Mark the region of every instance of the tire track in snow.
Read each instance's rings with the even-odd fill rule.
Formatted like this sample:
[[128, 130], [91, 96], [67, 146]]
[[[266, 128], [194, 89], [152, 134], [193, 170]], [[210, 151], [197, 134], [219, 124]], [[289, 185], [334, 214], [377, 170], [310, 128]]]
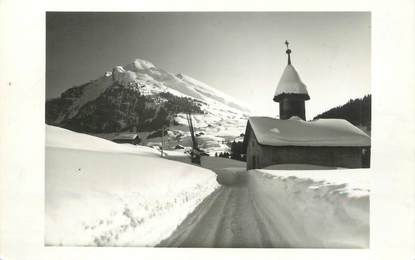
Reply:
[[219, 215], [219, 222], [217, 226], [215, 234], [212, 238], [214, 241], [214, 247], [232, 247], [233, 239], [234, 237], [238, 237], [238, 231], [235, 231], [237, 226], [235, 224], [237, 221], [238, 216], [235, 216], [235, 206], [238, 205], [238, 199], [235, 195], [236, 191], [234, 190], [237, 189], [233, 187], [231, 188], [225, 188], [227, 195], [225, 202], [225, 206], [222, 212], [218, 212], [215, 214]]
[[[221, 186], [219, 194], [215, 198], [210, 207], [201, 208], [203, 216], [199, 222], [195, 223], [189, 236], [181, 243], [180, 247], [215, 247], [217, 239], [217, 234], [222, 232], [223, 226], [226, 219], [223, 215], [226, 211], [226, 207], [228, 204], [229, 198], [231, 194], [226, 188], [222, 187]], [[204, 223], [201, 226], [200, 223]], [[209, 210], [214, 209], [216, 210]]]
[[[222, 186], [206, 198], [180, 225], [173, 234], [159, 245], [165, 247], [217, 247], [236, 248], [240, 247], [257, 248], [364, 248], [368, 240], [359, 228], [355, 222], [347, 223], [353, 216], [347, 219], [347, 212], [343, 212], [344, 208], [336, 207], [338, 217], [329, 212], [327, 217], [324, 209], [331, 210], [330, 205], [324, 208], [326, 198], [321, 195], [317, 198], [311, 197], [307, 200], [308, 196], [313, 196], [313, 193], [305, 189], [313, 183], [305, 183], [301, 180], [295, 182], [277, 181], [264, 177], [262, 173], [255, 171], [249, 171], [245, 176], [245, 183], [235, 186]], [[337, 217], [326, 225], [326, 220], [331, 216]], [[344, 230], [344, 226], [353, 228], [353, 233], [349, 230]], [[354, 239], [356, 234], [363, 242]], [[316, 206], [320, 207], [321, 211], [314, 211]], [[232, 183], [232, 178], [228, 178], [227, 183]], [[324, 190], [319, 193], [327, 194]], [[226, 175], [221, 177], [230, 177]]]
[[[227, 198], [227, 193], [224, 187], [220, 187], [200, 203], [193, 212], [181, 223], [173, 234], [168, 238], [160, 242], [158, 246], [163, 247], [198, 247], [199, 244], [206, 243], [206, 237], [212, 237], [211, 233], [216, 233], [218, 228], [216, 216], [211, 214], [214, 212], [207, 210], [213, 208], [217, 208], [222, 210], [226, 203], [223, 199]], [[204, 223], [209, 226], [209, 229], [202, 233], [198, 231], [199, 223]], [[212, 243], [207, 243], [205, 247], [213, 247], [213, 240]]]
[[266, 248], [281, 247], [285, 247], [289, 248], [290, 246], [280, 234], [282, 233], [274, 223], [279, 220], [272, 219], [270, 216], [268, 216], [266, 212], [260, 209], [259, 205], [254, 201], [252, 201], [253, 209], [254, 214], [257, 221], [256, 221], [258, 229], [262, 235], [261, 240], [262, 247]]
[[165, 247], [227, 247], [231, 248], [248, 247], [258, 248], [259, 247], [275, 247], [280, 244], [285, 244], [279, 234], [270, 234], [277, 232], [277, 228], [272, 226], [274, 222], [270, 221], [264, 214], [265, 211], [256, 204], [252, 196], [254, 195], [249, 189], [247, 185], [240, 185], [236, 186], [222, 186], [203, 201], [178, 227], [170, 237], [161, 242], [158, 246]]

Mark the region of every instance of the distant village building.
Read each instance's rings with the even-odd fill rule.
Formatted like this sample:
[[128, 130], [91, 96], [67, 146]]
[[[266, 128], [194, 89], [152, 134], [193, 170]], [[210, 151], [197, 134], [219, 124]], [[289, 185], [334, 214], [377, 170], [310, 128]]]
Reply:
[[342, 119], [320, 119], [306, 122], [305, 107], [305, 101], [310, 99], [306, 86], [301, 80], [297, 72], [291, 63], [291, 51], [288, 47], [288, 41], [287, 45], [288, 63], [278, 84], [273, 100], [279, 103], [280, 119], [265, 117], [250, 117], [247, 124], [243, 144], [243, 152], [246, 153], [247, 169], [263, 168], [277, 164], [306, 164], [350, 168], [358, 168], [369, 167], [370, 161], [370, 137], [346, 120]]
[[127, 143], [135, 145], [139, 144], [141, 140], [138, 134], [136, 133], [122, 133], [112, 139], [113, 142], [120, 143]]

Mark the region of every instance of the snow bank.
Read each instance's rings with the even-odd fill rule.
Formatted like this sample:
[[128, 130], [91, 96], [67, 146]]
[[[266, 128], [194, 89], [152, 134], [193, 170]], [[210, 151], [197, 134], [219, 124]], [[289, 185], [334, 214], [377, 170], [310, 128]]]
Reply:
[[63, 128], [47, 125], [46, 128], [46, 147], [51, 147], [60, 148], [81, 150], [102, 152], [131, 153], [142, 155], [151, 156], [155, 157], [160, 154], [157, 150], [144, 146], [135, 145], [127, 144], [119, 144], [97, 137], [85, 134], [74, 132]]
[[341, 169], [345, 169], [340, 167], [324, 166], [320, 165], [304, 164], [276, 164], [274, 165], [268, 166], [263, 169], [270, 170], [328, 170]]
[[369, 248], [369, 174], [364, 170], [352, 170], [345, 170], [332, 172], [308, 171], [258, 170], [250, 170], [248, 183], [253, 193], [253, 197], [258, 208], [261, 208], [265, 219], [278, 220], [278, 225], [269, 225], [275, 229], [273, 233], [284, 234], [284, 243], [286, 247], [335, 248]]
[[[216, 179], [218, 183], [229, 186], [243, 184], [245, 180], [246, 174], [246, 163], [241, 161], [226, 158], [206, 156], [201, 156], [201, 167], [214, 171], [217, 175]], [[189, 155], [182, 150], [178, 151], [170, 151], [166, 150], [165, 153], [168, 159], [182, 162], [187, 163], [191, 163]]]
[[219, 186], [215, 180], [216, 174], [209, 170], [160, 158], [148, 150], [153, 149], [135, 146], [134, 153], [130, 146], [116, 144], [105, 140], [55, 127], [46, 126], [46, 161], [45, 188], [46, 192], [45, 245], [86, 246], [154, 246], [173, 232], [176, 228], [199, 203]]
[[225, 168], [216, 170], [217, 175], [217, 182], [223, 185], [234, 185], [243, 184], [246, 178], [246, 168]]

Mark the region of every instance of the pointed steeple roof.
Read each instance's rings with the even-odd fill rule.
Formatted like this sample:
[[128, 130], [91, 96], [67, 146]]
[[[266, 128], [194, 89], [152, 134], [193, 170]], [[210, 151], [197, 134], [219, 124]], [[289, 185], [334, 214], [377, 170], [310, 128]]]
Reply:
[[291, 51], [288, 47], [288, 42], [286, 41], [287, 48], [286, 52], [288, 56], [288, 63], [281, 77], [274, 95], [274, 101], [279, 101], [282, 95], [287, 94], [293, 94], [302, 96], [306, 100], [310, 99], [306, 86], [301, 80], [298, 73], [294, 67], [291, 63], [291, 56], [290, 58]]

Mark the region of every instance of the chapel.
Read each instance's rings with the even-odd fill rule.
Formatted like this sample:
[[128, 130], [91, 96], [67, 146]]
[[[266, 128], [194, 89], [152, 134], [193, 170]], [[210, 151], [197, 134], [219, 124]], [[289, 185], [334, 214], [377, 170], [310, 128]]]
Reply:
[[287, 64], [277, 85], [273, 100], [279, 103], [279, 118], [263, 117], [249, 117], [247, 124], [243, 144], [243, 150], [246, 154], [247, 164], [247, 169], [263, 168], [278, 165], [288, 165], [292, 168], [304, 168], [304, 165], [323, 166], [338, 168], [370, 168], [370, 153], [371, 141], [369, 136], [360, 129], [344, 119], [321, 119], [306, 121], [305, 101], [311, 100], [306, 86], [302, 81], [291, 61], [291, 51], [286, 40], [288, 60]]

